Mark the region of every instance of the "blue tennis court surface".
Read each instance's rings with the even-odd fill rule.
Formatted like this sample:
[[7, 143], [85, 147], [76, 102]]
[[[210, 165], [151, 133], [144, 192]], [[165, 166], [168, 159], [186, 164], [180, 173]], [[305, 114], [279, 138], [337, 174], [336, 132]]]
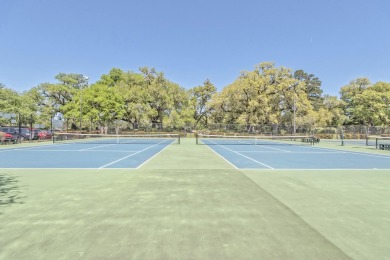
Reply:
[[153, 144], [148, 143], [140, 144], [91, 144], [87, 143], [81, 144], [51, 144], [39, 146], [4, 149], [0, 149], [0, 168], [75, 168], [92, 169], [115, 168], [137, 168], [168, 146], [174, 142], [174, 140], [164, 140]]
[[274, 143], [257, 145], [234, 144], [236, 145], [219, 144], [215, 141], [204, 140], [202, 142], [208, 146], [236, 168], [241, 169], [332, 169], [346, 169], [355, 170], [374, 169], [390, 169], [390, 156], [346, 151], [333, 149], [329, 149], [308, 145], [297, 145], [279, 144], [275, 145]]

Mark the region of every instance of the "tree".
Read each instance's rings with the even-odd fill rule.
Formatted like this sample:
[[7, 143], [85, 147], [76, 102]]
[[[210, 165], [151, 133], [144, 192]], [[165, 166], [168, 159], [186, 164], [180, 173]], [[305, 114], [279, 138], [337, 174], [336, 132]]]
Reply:
[[[4, 113], [17, 114], [19, 113], [19, 108], [21, 104], [21, 101], [18, 93], [12, 89], [8, 88], [1, 84], [0, 87], [0, 113]], [[9, 124], [10, 122], [9, 120], [2, 117], [0, 117], [0, 124]]]
[[[37, 117], [37, 107], [29, 91], [23, 93], [19, 93], [11, 89], [5, 87], [4, 85], [0, 84], [0, 112], [14, 114], [18, 120], [21, 125], [26, 125], [31, 122], [31, 118], [36, 119]], [[0, 118], [0, 124], [10, 124], [9, 120], [5, 120], [4, 118]]]
[[[27, 91], [27, 92], [22, 93], [19, 95], [20, 103], [18, 112], [19, 114], [19, 118], [21, 125], [29, 125], [33, 122], [37, 120], [38, 116], [37, 111], [38, 111], [38, 107], [34, 100], [33, 95], [32, 97], [31, 91]], [[50, 116], [46, 117], [45, 116], [41, 114], [41, 118], [42, 116], [47, 121], [43, 120], [42, 124], [43, 123], [47, 125], [51, 125], [50, 124], [49, 118], [51, 120], [54, 115], [55, 114], [50, 114]]]
[[88, 85], [88, 77], [87, 77], [82, 74], [69, 73], [69, 74], [64, 73], [60, 73], [56, 75], [55, 78], [56, 79], [60, 82], [59, 85], [67, 86], [71, 88], [78, 89], [80, 89]]
[[76, 74], [72, 73], [68, 74], [64, 73], [59, 73], [54, 77], [60, 82], [56, 83], [43, 83], [32, 89], [27, 94], [29, 98], [33, 99], [37, 107], [37, 113], [40, 115], [36, 122], [42, 123], [48, 125], [53, 118], [53, 117], [58, 116], [60, 117], [64, 112], [64, 107], [73, 102], [75, 95], [79, 92], [84, 88], [88, 86], [88, 78], [81, 74]]
[[185, 103], [187, 98], [186, 91], [177, 84], [169, 81], [165, 77], [163, 73], [157, 72], [154, 68], [150, 69], [145, 67], [139, 68], [144, 78], [144, 85], [146, 93], [146, 97], [147, 103], [150, 108], [150, 117], [153, 127], [161, 127], [165, 117], [170, 115], [170, 113], [174, 110], [180, 111]]
[[296, 119], [300, 117], [307, 117], [308, 113], [312, 108], [307, 96], [303, 82], [293, 77], [290, 69], [282, 67], [275, 67], [273, 63], [268, 62], [264, 62], [255, 67], [255, 71], [244, 72], [231, 84], [223, 89], [221, 93], [213, 97], [212, 105], [219, 118], [223, 117], [225, 123], [236, 123], [249, 125], [266, 124], [286, 124], [293, 125], [295, 113]]
[[217, 90], [215, 86], [207, 79], [203, 84], [203, 86], [198, 86], [193, 88], [189, 90], [191, 107], [192, 105], [194, 112], [193, 117], [195, 121], [195, 127], [198, 125], [201, 120], [203, 120], [203, 125], [207, 127], [208, 119], [209, 115], [210, 117], [211, 108], [209, 105], [210, 101], [212, 97], [216, 92]]
[[124, 106], [123, 99], [119, 93], [112, 88], [102, 84], [96, 83], [85, 89], [76, 92], [73, 101], [68, 103], [62, 108], [65, 118], [70, 119], [80, 118], [80, 112], [82, 117], [82, 122], [98, 122], [100, 127], [107, 129], [108, 125], [116, 120], [121, 119], [124, 113]]
[[125, 76], [125, 72], [118, 68], [114, 68], [110, 70], [109, 74], [104, 74], [102, 75], [100, 80], [97, 82], [95, 83], [106, 85], [110, 87], [113, 87], [117, 85], [122, 81], [124, 80]]
[[193, 115], [194, 115], [194, 109], [189, 105], [190, 101], [189, 92], [184, 90], [184, 89], [175, 84], [173, 89], [175, 94], [173, 94], [173, 105], [168, 111], [164, 119], [163, 123], [165, 127], [176, 129], [191, 127], [195, 122]]
[[356, 113], [356, 108], [358, 104], [358, 100], [355, 98], [359, 95], [362, 94], [364, 90], [371, 86], [371, 82], [366, 78], [359, 78], [352, 81], [347, 85], [341, 88], [340, 92], [341, 96], [341, 100], [343, 100], [345, 105], [344, 110], [346, 116], [349, 124], [364, 124], [364, 122], [359, 117]]
[[390, 122], [390, 83], [379, 82], [366, 88], [354, 98], [354, 117], [360, 122], [365, 125], [369, 125], [373, 126], [378, 125], [388, 125]]
[[328, 125], [337, 126], [341, 125], [345, 122], [346, 118], [343, 111], [344, 103], [341, 99], [340, 101], [336, 96], [326, 95], [324, 95], [323, 100], [323, 106], [324, 107], [319, 110], [320, 121], [321, 119], [324, 123], [320, 125], [323, 126], [330, 126]]
[[304, 83], [305, 85], [305, 91], [307, 95], [307, 97], [311, 103], [314, 109], [315, 110], [319, 110], [323, 104], [323, 100], [322, 96], [323, 90], [322, 91], [321, 86], [322, 82], [319, 79], [319, 78], [312, 74], [308, 74], [302, 70], [298, 70], [294, 72], [294, 78]]
[[3, 85], [1, 86], [0, 87], [0, 112], [15, 113], [17, 113], [18, 108], [20, 104], [19, 94], [15, 91], [11, 89], [7, 88]]
[[122, 73], [121, 80], [116, 81], [115, 86], [115, 90], [122, 96], [124, 103], [124, 108], [125, 112], [122, 119], [123, 120], [132, 124], [134, 129], [138, 129], [140, 123], [149, 123], [150, 119], [153, 114], [152, 110], [148, 103], [149, 98], [144, 79], [143, 75], [138, 73], [130, 72]]

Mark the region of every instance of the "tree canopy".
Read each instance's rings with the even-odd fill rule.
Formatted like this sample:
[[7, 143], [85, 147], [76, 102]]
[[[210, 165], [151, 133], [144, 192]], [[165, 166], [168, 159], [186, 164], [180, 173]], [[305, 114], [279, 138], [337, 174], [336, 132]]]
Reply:
[[[255, 66], [254, 70], [241, 72], [235, 80], [219, 91], [210, 80], [206, 79], [203, 84], [187, 90], [168, 79], [164, 74], [153, 68], [141, 67], [138, 72], [124, 71], [118, 68], [112, 68], [107, 74], [103, 74], [97, 82], [89, 85], [88, 78], [81, 74], [71, 73], [60, 73], [54, 77], [58, 81], [53, 83], [43, 83], [21, 94], [0, 83], [0, 112], [18, 114], [23, 125], [31, 121], [47, 124], [54, 117], [67, 121], [76, 129], [91, 129], [97, 127], [105, 128], [109, 125], [121, 126], [126, 125], [136, 129], [141, 125], [148, 124], [156, 128], [181, 129], [187, 127], [203, 128], [211, 124], [273, 125], [320, 126], [350, 124], [373, 125], [388, 125], [390, 121], [390, 83], [380, 82], [373, 84], [366, 78], [356, 78], [340, 89], [340, 98], [323, 93], [321, 80], [313, 74], [300, 70], [294, 71], [288, 68], [275, 66], [273, 62], [264, 62]], [[0, 124], [8, 123], [0, 118]]]

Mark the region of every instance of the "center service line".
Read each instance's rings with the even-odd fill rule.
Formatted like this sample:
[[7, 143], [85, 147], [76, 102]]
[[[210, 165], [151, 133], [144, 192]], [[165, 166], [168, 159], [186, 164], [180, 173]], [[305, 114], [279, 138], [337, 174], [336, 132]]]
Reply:
[[256, 160], [244, 155], [240, 153], [223, 146], [224, 145], [220, 145], [214, 142], [209, 140], [212, 143], [232, 152], [237, 154], [241, 156], [257, 163], [266, 167], [270, 169], [274, 169], [274, 168], [270, 166]]
[[161, 142], [151, 146], [147, 147], [146, 148], [135, 153], [129, 155], [125, 157], [119, 159], [108, 164], [104, 165], [98, 168], [100, 169], [104, 168], [120, 161], [130, 157], [137, 154], [145, 151], [153, 147], [163, 143], [167, 141], [168, 140], [165, 140]]

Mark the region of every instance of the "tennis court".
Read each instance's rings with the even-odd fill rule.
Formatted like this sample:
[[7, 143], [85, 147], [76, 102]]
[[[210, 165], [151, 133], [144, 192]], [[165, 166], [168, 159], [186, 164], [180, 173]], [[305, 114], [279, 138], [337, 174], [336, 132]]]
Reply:
[[[390, 170], [302, 170], [237, 169], [213, 149], [225, 150], [244, 160], [237, 152], [247, 156], [252, 153], [267, 154], [279, 157], [285, 154], [295, 154], [295, 159], [308, 156], [306, 152], [313, 153], [319, 158], [328, 152], [341, 156], [337, 151], [316, 145], [266, 145], [262, 143], [257, 145], [196, 145], [195, 139], [181, 139], [180, 146], [176, 140], [160, 140], [161, 144], [151, 143], [150, 139], [124, 144], [120, 141], [83, 140], [82, 144], [69, 142], [25, 147], [3, 146], [0, 152], [1, 163], [0, 172], [0, 187], [4, 192], [0, 194], [0, 259], [97, 259], [101, 258], [130, 259], [389, 259], [390, 231], [388, 221], [390, 206], [387, 199], [390, 195], [388, 187]], [[54, 156], [43, 163], [32, 164], [34, 160], [43, 160], [42, 156]], [[134, 164], [130, 159], [144, 153], [143, 159]], [[294, 167], [286, 159], [283, 167]], [[25, 157], [29, 165], [34, 167], [27, 169], [27, 163], [20, 163]], [[79, 168], [85, 164], [93, 169]], [[102, 168], [106, 163], [117, 162]], [[3, 168], [5, 162], [11, 168]], [[9, 161], [18, 162], [12, 166]], [[10, 169], [16, 165], [19, 169]]]
[[276, 137], [266, 138], [256, 138], [244, 136], [212, 136], [203, 136], [198, 140], [198, 144], [205, 144], [222, 157], [237, 169], [284, 169], [307, 170], [323, 170], [327, 169], [354, 170], [377, 169], [390, 169], [390, 156], [384, 155], [349, 151], [337, 149], [324, 148], [312, 142], [304, 142], [309, 137], [290, 137], [280, 138]]
[[171, 144], [178, 142], [177, 136], [166, 135], [158, 136], [119, 136], [110, 136], [90, 135], [83, 135], [81, 139], [79, 135], [69, 135], [65, 135], [54, 144], [50, 144], [0, 150], [0, 168], [54, 168], [59, 169], [63, 168], [82, 169], [125, 168], [138, 168], [147, 161]]
[[[79, 135], [64, 135], [53, 144], [24, 147], [0, 150], [0, 168], [6, 168], [15, 169], [19, 168], [66, 169], [93, 169], [114, 168], [135, 169], [143, 165], [169, 145], [181, 143], [177, 135], [145, 136], [117, 136], [83, 135], [81, 139]], [[242, 137], [215, 137], [209, 138], [205, 136], [196, 143], [206, 145], [237, 169], [279, 169], [302, 170], [325, 170], [329, 169], [338, 170], [390, 169], [390, 156], [383, 154], [375, 154], [335, 149], [325, 148], [310, 142], [301, 142], [301, 138], [293, 139], [277, 139]]]

